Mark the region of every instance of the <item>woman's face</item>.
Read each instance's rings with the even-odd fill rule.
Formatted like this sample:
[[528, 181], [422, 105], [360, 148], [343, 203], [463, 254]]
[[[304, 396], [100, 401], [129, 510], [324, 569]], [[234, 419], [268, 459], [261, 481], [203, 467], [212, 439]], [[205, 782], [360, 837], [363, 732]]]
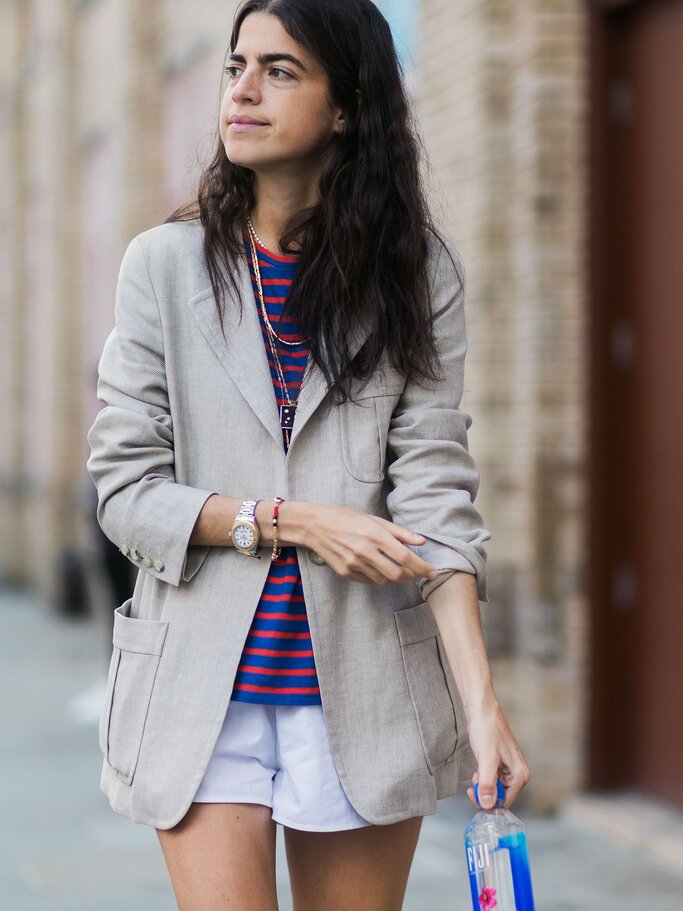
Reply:
[[[343, 128], [342, 109], [329, 107], [327, 92], [327, 76], [323, 68], [290, 37], [277, 17], [264, 13], [251, 13], [243, 20], [237, 45], [227, 62], [227, 86], [222, 100], [220, 116], [220, 131], [227, 157], [232, 163], [262, 172], [286, 168], [293, 164], [298, 167], [307, 160], [312, 160], [320, 149], [328, 143], [333, 133]], [[246, 127], [229, 123], [231, 117], [247, 116], [264, 123], [257, 126]], [[260, 62], [258, 58], [262, 55], [274, 55], [278, 58]], [[281, 55], [292, 55], [300, 64]]]

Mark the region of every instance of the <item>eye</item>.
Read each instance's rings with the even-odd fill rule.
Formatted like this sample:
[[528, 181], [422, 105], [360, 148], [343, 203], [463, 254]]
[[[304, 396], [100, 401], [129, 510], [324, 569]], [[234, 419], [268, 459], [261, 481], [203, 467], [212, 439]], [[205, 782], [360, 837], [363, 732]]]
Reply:
[[287, 79], [294, 78], [292, 73], [291, 75], [288, 71], [278, 67], [273, 67], [272, 69], [271, 67], [271, 72], [277, 71], [278, 72], [283, 73], [286, 78]]
[[[279, 67], [271, 67], [270, 72], [274, 74], [274, 72], [283, 74], [283, 77], [275, 77], [280, 81], [284, 81], [295, 78], [294, 75]], [[224, 67], [224, 72], [228, 74], [230, 78], [234, 78], [236, 74], [231, 71], [240, 69], [233, 65]]]

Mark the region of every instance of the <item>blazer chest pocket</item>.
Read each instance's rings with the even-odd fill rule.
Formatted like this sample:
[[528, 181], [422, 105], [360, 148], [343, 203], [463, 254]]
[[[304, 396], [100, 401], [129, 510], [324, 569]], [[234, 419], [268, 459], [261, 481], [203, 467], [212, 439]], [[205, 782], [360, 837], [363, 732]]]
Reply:
[[362, 482], [375, 483], [381, 482], [385, 476], [385, 469], [388, 429], [393, 409], [401, 390], [385, 391], [375, 394], [356, 397], [356, 402], [348, 401], [338, 407], [341, 426], [341, 453], [346, 469], [353, 477]]
[[106, 760], [125, 784], [131, 784], [136, 770], [150, 701], [168, 627], [168, 622], [130, 617], [132, 597], [114, 610], [113, 647], [106, 692], [99, 723], [99, 743]]
[[456, 684], [445, 654], [445, 649], [429, 604], [425, 601], [412, 608], [399, 610], [394, 613], [408, 686], [414, 709], [428, 767], [432, 774], [455, 759], [458, 742], [458, 720]]

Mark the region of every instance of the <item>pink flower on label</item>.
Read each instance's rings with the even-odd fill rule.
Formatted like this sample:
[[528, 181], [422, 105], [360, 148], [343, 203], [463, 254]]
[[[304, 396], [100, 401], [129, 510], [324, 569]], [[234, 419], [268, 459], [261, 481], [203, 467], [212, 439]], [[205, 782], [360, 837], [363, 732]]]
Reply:
[[484, 886], [478, 900], [481, 906], [482, 911], [489, 911], [497, 906], [497, 901], [495, 897], [496, 893], [496, 889], [487, 887]]

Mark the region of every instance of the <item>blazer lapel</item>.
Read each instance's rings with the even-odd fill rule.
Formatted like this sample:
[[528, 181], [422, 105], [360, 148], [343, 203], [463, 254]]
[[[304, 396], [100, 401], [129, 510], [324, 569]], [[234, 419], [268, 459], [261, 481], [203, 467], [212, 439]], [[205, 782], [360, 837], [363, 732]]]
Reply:
[[[242, 304], [242, 317], [240, 322], [239, 302], [235, 301], [233, 285], [227, 284], [224, 317], [225, 339], [222, 333], [213, 291], [210, 287], [190, 298], [188, 304], [200, 329], [220, 362], [256, 415], [281, 447], [283, 440], [276, 398], [246, 255], [240, 255], [238, 262], [238, 282]], [[300, 390], [290, 441], [290, 447], [327, 393], [327, 384], [319, 367], [309, 359]], [[356, 327], [349, 342], [352, 357], [357, 353], [367, 336], [367, 330]]]

